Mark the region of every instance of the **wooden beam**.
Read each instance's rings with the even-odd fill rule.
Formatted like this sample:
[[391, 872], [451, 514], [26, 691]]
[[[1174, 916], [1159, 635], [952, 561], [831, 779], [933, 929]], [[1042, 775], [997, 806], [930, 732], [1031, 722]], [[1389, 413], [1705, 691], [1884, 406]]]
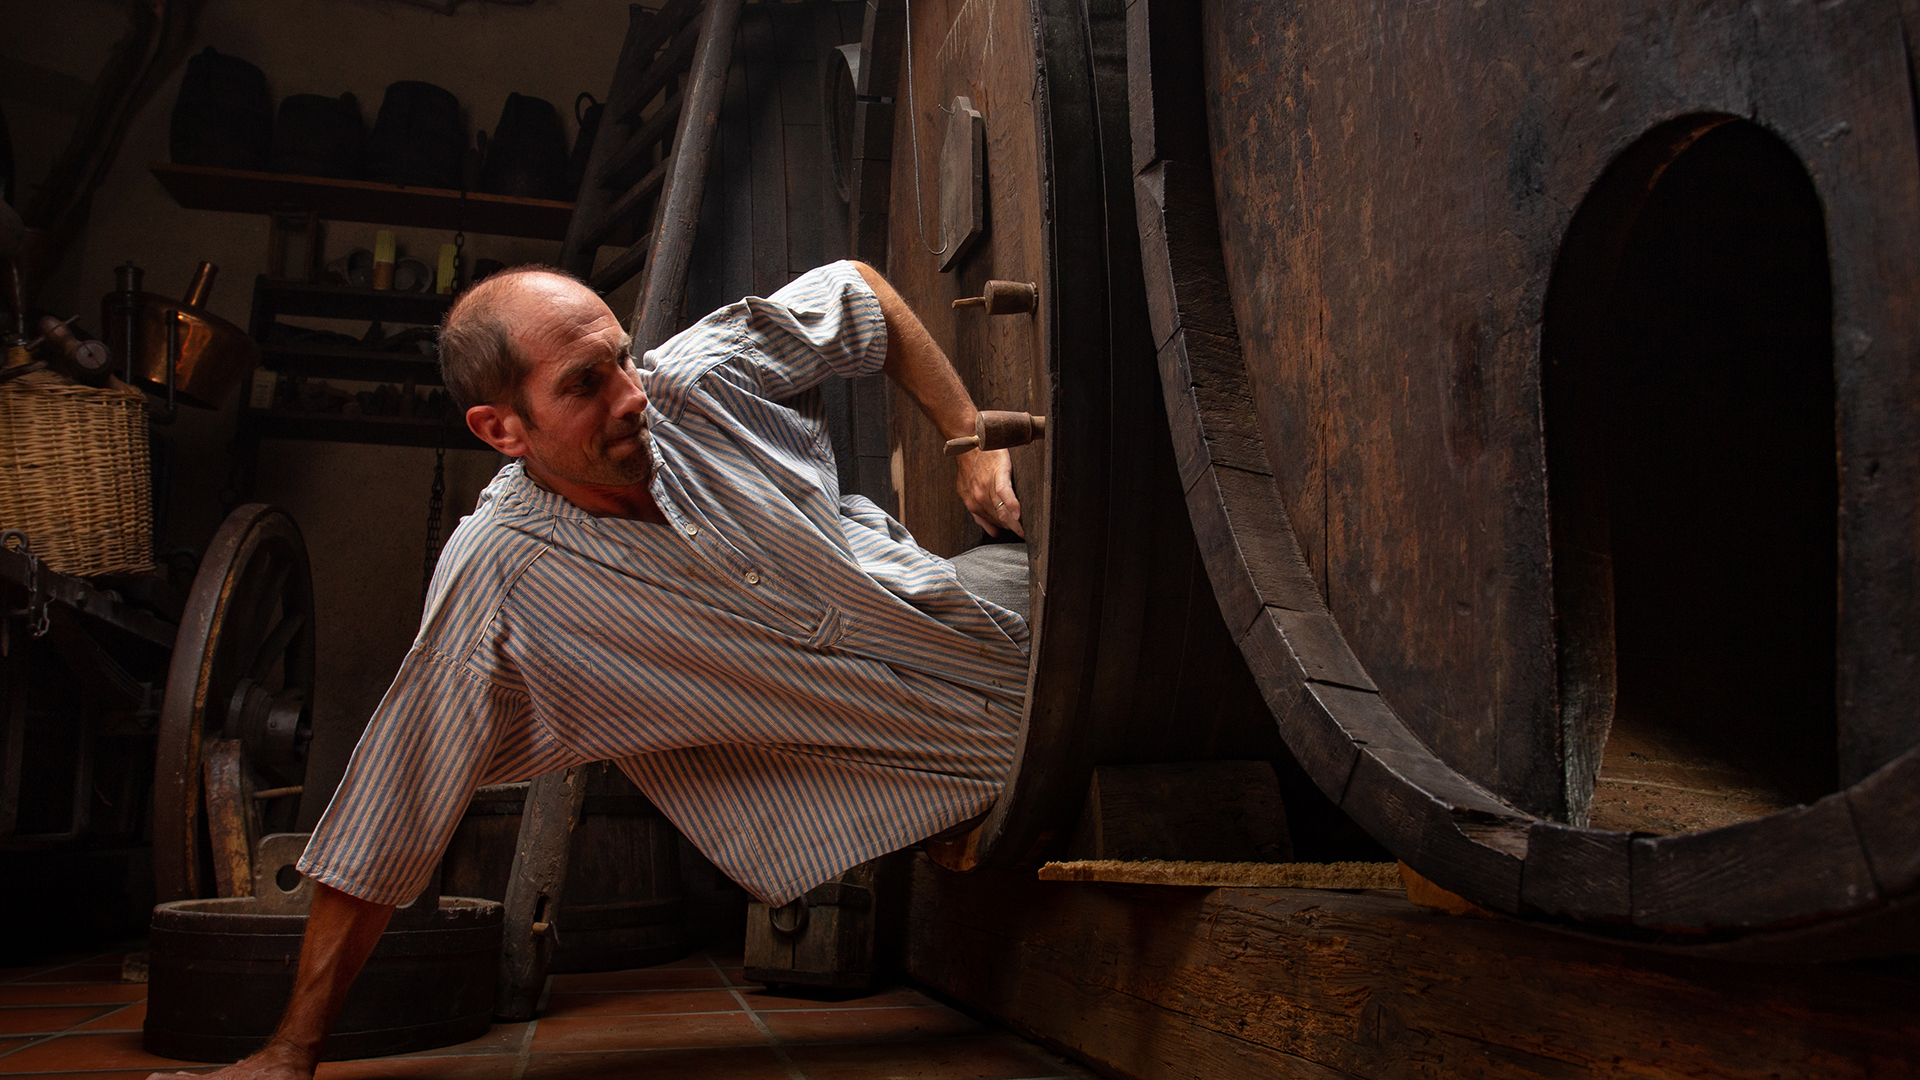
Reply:
[[1043, 883], [1026, 874], [949, 873], [915, 857], [907, 968], [915, 979], [1092, 1065], [1104, 1075], [1145, 1080], [1287, 1077], [1392, 1078], [1637, 1076], [1827, 1078], [1910, 1075], [1920, 1072], [1920, 978], [1909, 964], [1758, 965], [1599, 942], [1507, 919], [1460, 918], [1423, 910], [1392, 894], [1278, 889], [1214, 889]]
[[645, 286], [636, 304], [633, 319], [636, 349], [653, 348], [672, 334], [678, 320], [718, 114], [726, 80], [742, 0], [713, 0], [706, 14], [686, 89], [686, 103], [674, 143], [673, 168], [668, 180]]
[[[599, 217], [613, 197], [599, 182], [608, 161], [620, 150], [628, 129], [610, 109], [603, 109], [599, 128], [589, 155], [581, 190], [577, 193], [574, 213], [566, 231], [559, 266], [568, 272], [584, 279], [591, 271], [597, 249], [586, 243], [585, 226]], [[634, 3], [629, 7], [630, 22], [608, 93], [608, 101], [625, 94], [639, 73], [641, 48], [660, 24], [654, 14]]]

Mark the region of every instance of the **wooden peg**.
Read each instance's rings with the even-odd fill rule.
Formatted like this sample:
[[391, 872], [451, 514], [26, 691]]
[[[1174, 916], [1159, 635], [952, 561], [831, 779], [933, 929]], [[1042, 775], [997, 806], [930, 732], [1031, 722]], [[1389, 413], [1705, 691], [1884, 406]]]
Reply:
[[949, 440], [945, 445], [945, 453], [949, 456], [958, 456], [974, 449], [992, 450], [1024, 445], [1044, 436], [1046, 428], [1046, 418], [1023, 412], [982, 410], [977, 413], [974, 435]]
[[1033, 311], [1037, 303], [1037, 287], [1034, 283], [999, 280], [986, 281], [983, 296], [958, 299], [953, 302], [953, 308], [984, 306], [988, 315], [1020, 314]]

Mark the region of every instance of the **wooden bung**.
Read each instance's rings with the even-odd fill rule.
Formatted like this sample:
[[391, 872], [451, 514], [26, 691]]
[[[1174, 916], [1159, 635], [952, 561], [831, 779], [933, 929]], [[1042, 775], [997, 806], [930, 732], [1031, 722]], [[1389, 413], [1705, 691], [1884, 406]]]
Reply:
[[949, 440], [945, 444], [946, 456], [958, 456], [974, 449], [993, 450], [1025, 445], [1045, 435], [1046, 418], [1023, 412], [983, 410], [976, 413], [975, 434]]

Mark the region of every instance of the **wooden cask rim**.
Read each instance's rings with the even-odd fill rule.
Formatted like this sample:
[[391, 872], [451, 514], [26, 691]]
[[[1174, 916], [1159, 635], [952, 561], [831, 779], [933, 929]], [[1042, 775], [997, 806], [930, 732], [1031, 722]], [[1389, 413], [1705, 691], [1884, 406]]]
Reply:
[[1497, 797], [1433, 753], [1383, 698], [1330, 613], [1289, 519], [1252, 406], [1256, 390], [1246, 364], [1230, 295], [1206, 135], [1193, 136], [1200, 87], [1198, 15], [1186, 6], [1142, 0], [1129, 8], [1129, 68], [1136, 207], [1159, 371], [1188, 509], [1221, 608], [1290, 749], [1325, 794], [1417, 872], [1479, 904], [1512, 915], [1563, 922], [1579, 929], [1657, 945], [1771, 958], [1840, 958], [1914, 947], [1920, 884], [1920, 748], [1912, 749], [1848, 788], [1802, 806], [1708, 831], [1659, 836], [1571, 827], [1535, 816]]
[[[1108, 227], [1095, 69], [1086, 6], [1073, 0], [1022, 0], [1027, 18], [1001, 27], [1024, 26], [1032, 41], [1032, 64], [1014, 87], [982, 74], [972, 93], [987, 109], [1030, 94], [1038, 174], [1033, 189], [1017, 196], [1040, 201], [1039, 235], [1026, 240], [1039, 266], [1035, 315], [1046, 383], [1027, 407], [983, 399], [982, 408], [1027, 408], [1048, 418], [1045, 440], [1014, 453], [1039, 456], [1038, 478], [1043, 504], [1026, 517], [1034, 580], [1030, 664], [1022, 729], [1007, 784], [985, 818], [963, 838], [930, 844], [934, 857], [952, 869], [1017, 866], [1064, 839], [1091, 776], [1096, 717], [1088, 705], [1099, 659], [1107, 585], [1112, 424], [1110, 374]], [[948, 296], [966, 274], [966, 267], [926, 284], [905, 261], [930, 257], [917, 249], [939, 198], [922, 191], [928, 223], [921, 227], [910, 186], [891, 199], [896, 231], [888, 274], [939, 336]], [[917, 118], [908, 114], [906, 86], [895, 92], [902, 124], [895, 136], [895, 186], [914, 183], [911, 124], [942, 115], [928, 85], [946, 49], [929, 29], [939, 9], [928, 9], [927, 20], [917, 21], [910, 48], [920, 77]], [[1096, 3], [1117, 42], [1121, 24], [1117, 4]], [[1116, 54], [1104, 60], [1115, 89], [1123, 79]], [[922, 185], [937, 187], [937, 172], [930, 158]], [[919, 151], [939, 147], [923, 127]], [[920, 537], [923, 529], [903, 509], [903, 517]], [[1014, 223], [1000, 220], [989, 228], [1009, 231]]]

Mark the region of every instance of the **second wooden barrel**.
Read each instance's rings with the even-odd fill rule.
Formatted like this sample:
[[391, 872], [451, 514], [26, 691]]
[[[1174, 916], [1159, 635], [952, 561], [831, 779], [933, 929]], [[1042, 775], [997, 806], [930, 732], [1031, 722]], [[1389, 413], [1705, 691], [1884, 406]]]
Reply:
[[[559, 932], [550, 969], [554, 973], [616, 970], [653, 965], [682, 957], [691, 950], [677, 833], [661, 813], [614, 765], [602, 763], [591, 776], [580, 825], [574, 833], [560, 910], [555, 922]], [[449, 845], [443, 864], [442, 892], [504, 900], [528, 788], [523, 782], [479, 790]]]
[[1131, 7], [1136, 191], [1163, 388], [1190, 510], [1216, 593], [1288, 744], [1326, 794], [1421, 874], [1485, 906], [1647, 942], [1785, 956], [1859, 955], [1911, 949], [1920, 937], [1920, 730], [1910, 708], [1920, 677], [1919, 399], [1909, 391], [1920, 337], [1920, 258], [1900, 240], [1920, 226], [1920, 181], [1898, 4], [1783, 9], [1756, 23], [1713, 4], [1427, 6], [1215, 0], [1197, 6], [1142, 0]]

